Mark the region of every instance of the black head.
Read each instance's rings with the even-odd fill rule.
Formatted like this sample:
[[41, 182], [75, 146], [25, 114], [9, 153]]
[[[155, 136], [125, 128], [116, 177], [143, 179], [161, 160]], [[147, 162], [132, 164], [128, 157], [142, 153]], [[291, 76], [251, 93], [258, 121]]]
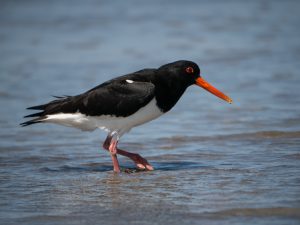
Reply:
[[166, 64], [157, 69], [160, 75], [168, 74], [168, 79], [171, 79], [178, 84], [180, 81], [180, 85], [186, 87], [195, 84], [203, 88], [222, 99], [230, 103], [232, 103], [232, 102], [231, 98], [227, 96], [215, 88], [203, 79], [200, 75], [200, 69], [197, 64], [191, 61], [184, 60], [180, 60], [172, 63]]
[[200, 69], [197, 64], [191, 61], [184, 60], [180, 60], [180, 61], [173, 62], [162, 66], [158, 69], [161, 74], [167, 74], [171, 76], [175, 77], [189, 86], [190, 85], [195, 84], [195, 80], [199, 77], [200, 77]]

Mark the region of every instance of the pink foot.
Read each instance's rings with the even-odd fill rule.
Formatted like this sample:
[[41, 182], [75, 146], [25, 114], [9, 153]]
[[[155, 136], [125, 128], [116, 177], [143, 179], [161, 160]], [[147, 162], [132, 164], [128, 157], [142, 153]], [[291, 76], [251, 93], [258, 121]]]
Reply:
[[151, 171], [155, 169], [149, 164], [147, 160], [138, 154], [132, 153], [122, 150], [118, 148], [117, 151], [118, 154], [125, 156], [129, 158], [134, 161], [135, 165], [136, 163], [137, 168], [144, 170], [149, 170]]
[[136, 165], [139, 169], [145, 169], [151, 171], [155, 170], [154, 169], [145, 158], [144, 158], [138, 154], [135, 154], [132, 159]]
[[112, 159], [113, 163], [114, 171], [119, 173], [120, 171], [119, 162], [118, 164], [117, 154], [128, 157], [129, 158], [134, 161], [138, 169], [153, 171], [154, 169], [145, 158], [144, 158], [138, 154], [128, 152], [124, 150], [117, 148], [118, 140], [118, 139], [115, 140], [110, 134], [106, 139], [103, 145], [104, 149], [108, 150], [111, 154]]

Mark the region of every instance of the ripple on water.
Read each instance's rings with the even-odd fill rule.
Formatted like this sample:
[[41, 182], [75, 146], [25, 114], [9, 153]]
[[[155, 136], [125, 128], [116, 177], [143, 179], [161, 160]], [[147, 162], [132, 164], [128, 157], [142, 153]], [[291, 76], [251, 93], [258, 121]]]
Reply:
[[300, 138], [300, 131], [282, 132], [284, 131], [259, 131], [261, 132], [243, 133], [225, 135], [205, 136], [176, 136], [169, 138], [160, 138], [161, 142], [173, 143], [177, 144], [189, 142], [191, 143], [209, 141], [209, 142], [214, 141], [220, 141], [224, 140], [229, 141], [236, 141], [250, 140], [265, 139], [281, 139], [279, 138], [285, 139]]
[[206, 216], [217, 218], [232, 217], [232, 216], [243, 217], [285, 217], [289, 218], [291, 217], [296, 219], [300, 219], [300, 208], [293, 208], [279, 207], [277, 208], [237, 208], [226, 210], [219, 211], [206, 214]]

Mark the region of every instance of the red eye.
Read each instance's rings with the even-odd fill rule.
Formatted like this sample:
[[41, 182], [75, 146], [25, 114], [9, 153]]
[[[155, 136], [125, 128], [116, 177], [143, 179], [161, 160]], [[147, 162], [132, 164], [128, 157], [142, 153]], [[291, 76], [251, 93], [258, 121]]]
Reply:
[[186, 70], [186, 72], [190, 74], [194, 72], [194, 69], [191, 67], [187, 67]]

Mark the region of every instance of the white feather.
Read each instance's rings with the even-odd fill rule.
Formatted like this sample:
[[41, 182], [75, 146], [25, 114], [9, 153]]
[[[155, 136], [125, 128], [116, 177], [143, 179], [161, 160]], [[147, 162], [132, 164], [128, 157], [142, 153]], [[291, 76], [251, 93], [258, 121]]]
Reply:
[[87, 116], [78, 112], [74, 113], [67, 113], [69, 114], [64, 113], [49, 115], [42, 121], [48, 122], [74, 127], [80, 129], [84, 131], [92, 131], [99, 128], [108, 132], [117, 131], [120, 137], [125, 133], [129, 131], [133, 127], [137, 126], [152, 120], [162, 115], [163, 113], [158, 107], [155, 98], [145, 106], [133, 114], [127, 117], [119, 117], [106, 115], [100, 116]]
[[134, 81], [130, 80], [127, 79], [126, 82], [129, 83], [134, 83]]

